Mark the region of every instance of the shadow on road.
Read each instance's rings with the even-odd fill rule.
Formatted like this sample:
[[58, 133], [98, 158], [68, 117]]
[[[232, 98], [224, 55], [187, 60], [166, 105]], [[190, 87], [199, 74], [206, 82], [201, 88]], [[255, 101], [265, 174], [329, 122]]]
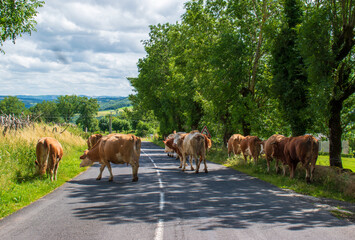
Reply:
[[[191, 171], [183, 173], [178, 169], [179, 161], [166, 156], [162, 149], [150, 143], [142, 143], [142, 149], [147, 154], [155, 154], [151, 156], [159, 168], [164, 188], [160, 190], [157, 174], [149, 158], [145, 154], [141, 154], [139, 176], [139, 182], [131, 182], [131, 169], [124, 174], [115, 175], [115, 182], [108, 182], [107, 178], [100, 181], [93, 179], [73, 179], [70, 184], [81, 185], [69, 196], [84, 204], [83, 207], [74, 209], [74, 216], [83, 219], [98, 219], [111, 224], [118, 224], [130, 222], [152, 222], [156, 223], [158, 218], [163, 218], [165, 222], [174, 221], [182, 219], [196, 225], [195, 227], [201, 230], [212, 230], [218, 228], [234, 228], [245, 229], [254, 224], [274, 224], [286, 226], [288, 230], [300, 230], [318, 227], [324, 227], [347, 226], [351, 224], [345, 221], [338, 220], [325, 211], [319, 211], [311, 204], [289, 195], [285, 192], [267, 183], [238, 172], [213, 163], [208, 163], [209, 174], [202, 173], [196, 174]], [[164, 209], [160, 212], [159, 203], [162, 191], [164, 195]], [[99, 166], [93, 166], [94, 170], [99, 172]], [[122, 168], [122, 165], [115, 165], [114, 168]]]

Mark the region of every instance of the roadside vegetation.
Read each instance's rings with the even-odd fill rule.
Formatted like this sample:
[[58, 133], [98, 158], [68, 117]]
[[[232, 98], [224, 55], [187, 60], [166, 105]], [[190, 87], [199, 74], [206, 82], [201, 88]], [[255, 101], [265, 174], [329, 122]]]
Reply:
[[[87, 147], [86, 142], [80, 135], [81, 131], [72, 127], [67, 128], [62, 134], [61, 132], [66, 128], [55, 125], [34, 124], [34, 125], [20, 130], [7, 132], [6, 136], [1, 136], [0, 141], [0, 218], [4, 217], [10, 214], [49, 193], [84, 170], [85, 168], [79, 168], [79, 157]], [[64, 151], [64, 155], [59, 165], [57, 177], [57, 181], [51, 182], [49, 178], [45, 175], [41, 177], [36, 173], [35, 158], [36, 160], [36, 146], [38, 139], [43, 137], [52, 137], [57, 139], [61, 144]]]

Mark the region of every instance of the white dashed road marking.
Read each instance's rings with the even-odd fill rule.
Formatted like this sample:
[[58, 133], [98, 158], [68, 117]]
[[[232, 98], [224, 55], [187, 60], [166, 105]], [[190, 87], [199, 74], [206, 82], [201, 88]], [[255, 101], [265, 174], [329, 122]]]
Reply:
[[[152, 158], [146, 153], [142, 150], [142, 151], [150, 160], [153, 164], [155, 169], [158, 176], [159, 188], [161, 189], [160, 193], [160, 197], [159, 208], [161, 212], [164, 210], [165, 201], [164, 196], [165, 198], [163, 190], [164, 188], [162, 180], [160, 176], [161, 176], [161, 174], [156, 164]], [[157, 226], [155, 231], [155, 235], [154, 240], [161, 240], [163, 239], [164, 227], [164, 221], [161, 217], [158, 221]]]

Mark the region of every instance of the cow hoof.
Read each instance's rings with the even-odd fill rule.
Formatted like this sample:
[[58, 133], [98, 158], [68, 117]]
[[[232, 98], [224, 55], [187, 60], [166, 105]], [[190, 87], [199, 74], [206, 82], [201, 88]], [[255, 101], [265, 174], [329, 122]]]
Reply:
[[96, 180], [101, 180], [101, 178], [96, 178]]
[[113, 182], [113, 179], [109, 179], [109, 182]]
[[138, 181], [138, 177], [134, 178], [133, 177], [132, 182], [137, 182]]
[[208, 170], [206, 168], [205, 173], [208, 173]]
[[198, 172], [200, 171], [195, 171], [196, 174], [200, 173]]

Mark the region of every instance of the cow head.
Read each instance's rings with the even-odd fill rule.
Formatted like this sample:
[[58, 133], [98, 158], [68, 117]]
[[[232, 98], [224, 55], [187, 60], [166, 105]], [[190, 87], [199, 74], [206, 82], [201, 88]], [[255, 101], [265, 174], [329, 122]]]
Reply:
[[90, 151], [86, 150], [85, 150], [83, 155], [81, 156], [80, 157], [80, 158], [82, 161], [81, 160], [80, 167], [92, 166], [91, 165], [95, 162], [93, 161], [89, 158], [88, 153]]
[[46, 173], [47, 165], [47, 161], [39, 162], [36, 160], [35, 159], [35, 163], [37, 171], [38, 174], [43, 175]]

